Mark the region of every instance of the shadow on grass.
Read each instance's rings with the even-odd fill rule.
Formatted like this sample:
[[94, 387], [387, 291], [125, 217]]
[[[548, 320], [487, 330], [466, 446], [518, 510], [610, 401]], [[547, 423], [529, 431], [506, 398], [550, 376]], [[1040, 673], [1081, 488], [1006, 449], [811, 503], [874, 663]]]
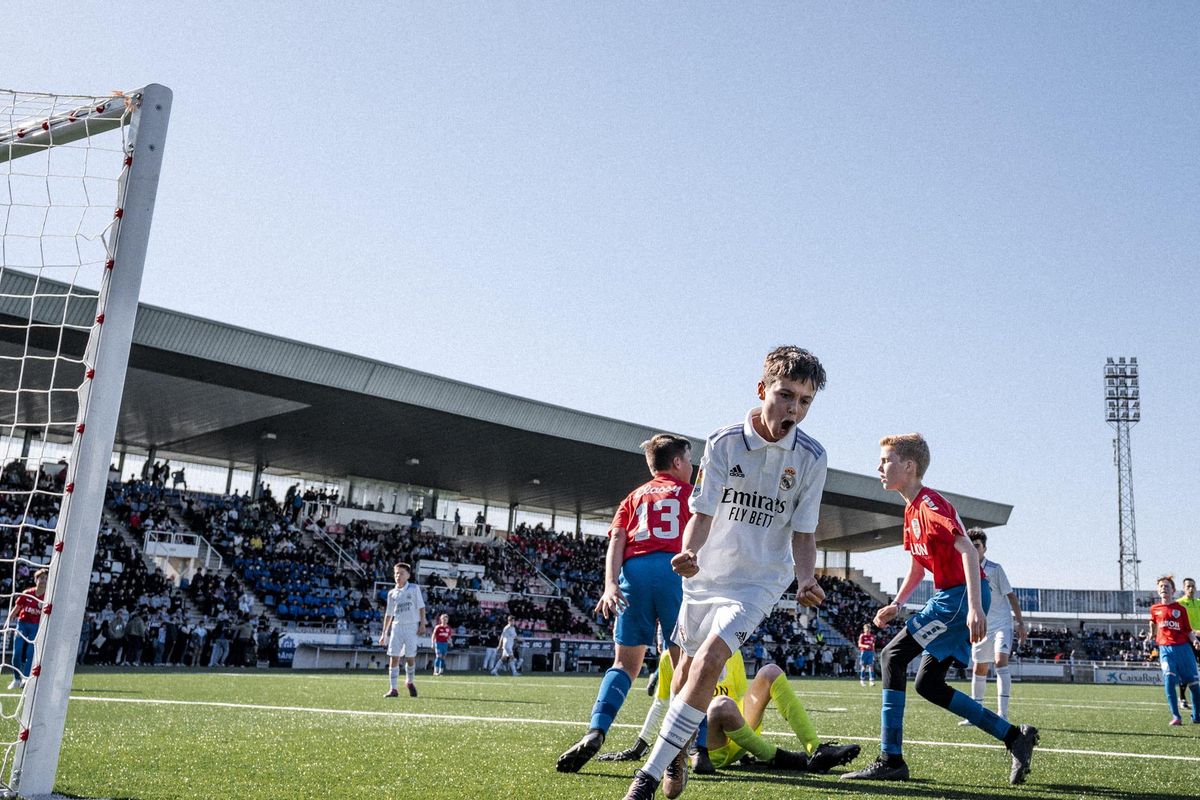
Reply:
[[[722, 770], [717, 777], [750, 783], [767, 783], [823, 791], [828, 798], [849, 795], [874, 795], [885, 798], [939, 797], [948, 800], [995, 800], [999, 798], [1020, 796], [1036, 798], [1089, 797], [1110, 800], [1163, 800], [1162, 792], [1131, 792], [1114, 788], [1091, 785], [1045, 784], [1032, 781], [1019, 787], [1010, 787], [1006, 782], [1001, 786], [986, 786], [968, 789], [933, 780], [919, 778], [896, 782], [870, 781], [841, 781], [838, 774], [819, 775], [772, 772], [751, 767]], [[693, 778], [700, 782], [713, 779], [707, 775]]]
[[[826, 797], [858, 795], [875, 795], [882, 798], [938, 797], [947, 800], [996, 800], [1000, 798], [1021, 796], [1049, 800], [1066, 797], [1085, 797], [1106, 800], [1163, 800], [1162, 792], [1133, 792], [1104, 786], [1030, 782], [1018, 787], [1011, 787], [1007, 784], [966, 789], [937, 781], [919, 778], [895, 782], [871, 781], [841, 781], [838, 773], [816, 775], [803, 772], [781, 772], [753, 766], [738, 766], [720, 770], [716, 775], [690, 776], [690, 781], [700, 784], [726, 782], [730, 788], [724, 794], [735, 797], [750, 792], [753, 784], [765, 784], [824, 792]], [[604, 769], [598, 770], [585, 768], [580, 774], [587, 777], [627, 784], [632, 780], [632, 772], [615, 772]]]

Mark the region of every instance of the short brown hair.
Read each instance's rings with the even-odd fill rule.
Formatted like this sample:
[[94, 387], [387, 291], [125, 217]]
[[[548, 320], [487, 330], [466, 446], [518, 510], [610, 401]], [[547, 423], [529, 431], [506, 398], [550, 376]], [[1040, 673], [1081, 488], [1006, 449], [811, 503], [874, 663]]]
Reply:
[[394, 568], [403, 568], [411, 574], [412, 572], [412, 568], [410, 564], [406, 562], [397, 562], [394, 564]]
[[921, 434], [917, 433], [891, 435], [881, 438], [879, 443], [881, 447], [891, 447], [901, 459], [916, 462], [917, 478], [923, 477], [930, 463], [931, 458], [929, 446]]
[[802, 348], [788, 345], [777, 347], [768, 354], [764, 362], [763, 383], [769, 385], [774, 381], [783, 379], [805, 381], [811, 381], [815, 390], [822, 390], [826, 383], [826, 373], [818, 359], [810, 352]]
[[1173, 591], [1176, 587], [1176, 585], [1174, 580], [1174, 576], [1170, 574], [1166, 574], [1161, 576], [1156, 579], [1155, 583], [1156, 587], [1160, 584], [1164, 582], [1169, 582], [1171, 585]]
[[48, 568], [41, 568], [34, 572], [33, 576], [35, 580], [40, 577], [47, 576], [49, 572]]
[[987, 544], [987, 533], [981, 528], [975, 527], [968, 530], [967, 533], [968, 537], [971, 542], [981, 542], [986, 548]]
[[657, 472], [668, 470], [676, 457], [682, 457], [691, 446], [690, 440], [681, 436], [665, 433], [661, 433], [644, 442], [641, 446], [652, 469]]

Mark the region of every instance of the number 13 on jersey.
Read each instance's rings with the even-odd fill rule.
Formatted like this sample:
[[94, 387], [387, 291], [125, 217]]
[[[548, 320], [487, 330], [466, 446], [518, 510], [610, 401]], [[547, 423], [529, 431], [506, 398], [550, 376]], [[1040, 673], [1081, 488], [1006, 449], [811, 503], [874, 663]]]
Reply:
[[680, 516], [681, 503], [677, 498], [662, 498], [651, 502], [642, 503], [638, 508], [638, 525], [633, 537], [633, 541], [643, 541], [651, 537], [667, 540], [678, 538], [681, 533]]

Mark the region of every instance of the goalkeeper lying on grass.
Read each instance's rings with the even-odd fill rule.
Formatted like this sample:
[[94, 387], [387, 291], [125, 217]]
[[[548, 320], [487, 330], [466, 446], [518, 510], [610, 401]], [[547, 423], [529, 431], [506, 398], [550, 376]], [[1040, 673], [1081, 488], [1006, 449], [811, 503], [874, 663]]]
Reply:
[[[698, 774], [711, 774], [715, 769], [728, 766], [748, 754], [758, 761], [775, 768], [825, 773], [833, 767], [849, 763], [860, 753], [860, 745], [840, 745], [835, 742], [821, 744], [803, 705], [789, 684], [782, 670], [775, 664], [765, 665], [748, 685], [743, 659], [739, 650], [735, 650], [727, 662], [707, 712], [707, 728], [706, 741], [697, 740], [697, 752], [693, 759], [693, 769]], [[662, 657], [659, 662], [656, 696], [636, 743], [627, 750], [600, 755], [599, 759], [605, 761], [640, 760], [648, 748], [648, 741], [657, 731], [667, 703], [672, 671], [670, 660]], [[787, 751], [760, 736], [764, 712], [771, 701], [804, 746], [800, 751]]]

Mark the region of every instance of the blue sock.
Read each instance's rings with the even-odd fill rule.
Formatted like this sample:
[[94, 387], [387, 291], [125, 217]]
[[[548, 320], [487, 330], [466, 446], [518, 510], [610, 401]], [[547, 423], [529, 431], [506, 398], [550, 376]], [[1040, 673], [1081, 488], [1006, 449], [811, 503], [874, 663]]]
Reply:
[[1003, 740], [1011, 727], [1010, 723], [960, 691], [955, 690], [948, 706], [948, 710], [955, 715], [966, 719], [974, 725], [997, 739]]
[[624, 670], [614, 667], [606, 671], [602, 680], [592, 712], [590, 727], [607, 733], [614, 719], [624, 702], [627, 693], [631, 685], [631, 680]]
[[697, 747], [707, 747], [707, 734], [708, 730], [707, 721], [707, 716], [705, 719], [701, 721], [697, 731], [695, 743]]
[[903, 721], [906, 698], [906, 693], [902, 691], [884, 689], [882, 693], [883, 697], [881, 713], [881, 749], [884, 754], [892, 756], [898, 756], [902, 755]]
[[1164, 685], [1170, 710], [1173, 717], [1179, 717], [1178, 692], [1178, 677], [1172, 673], [1167, 673], [1165, 676]]

